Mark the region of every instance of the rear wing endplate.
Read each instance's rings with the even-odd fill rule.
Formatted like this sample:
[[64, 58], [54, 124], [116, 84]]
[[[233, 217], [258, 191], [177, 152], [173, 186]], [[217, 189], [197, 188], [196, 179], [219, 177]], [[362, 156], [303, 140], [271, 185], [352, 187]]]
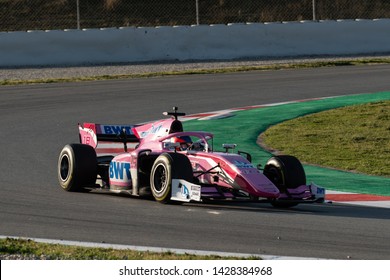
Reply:
[[131, 150], [133, 150], [139, 142], [139, 138], [134, 134], [133, 129], [136, 125], [111, 125], [103, 124], [87, 123], [77, 125], [79, 126], [79, 133], [80, 143], [89, 145], [95, 148], [96, 152], [98, 156], [103, 155], [114, 155], [125, 152], [125, 144], [129, 143], [128, 148]]

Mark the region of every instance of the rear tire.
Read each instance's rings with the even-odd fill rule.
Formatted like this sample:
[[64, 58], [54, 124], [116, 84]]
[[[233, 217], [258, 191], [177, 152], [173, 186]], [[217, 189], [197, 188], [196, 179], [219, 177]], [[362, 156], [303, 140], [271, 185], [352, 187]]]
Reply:
[[[287, 189], [294, 189], [302, 185], [306, 185], [306, 177], [304, 169], [300, 161], [296, 157], [287, 155], [282, 155], [278, 156], [275, 156], [268, 160], [265, 167], [263, 172], [266, 177], [271, 180], [281, 193], [287, 193]], [[287, 208], [295, 206], [299, 203], [295, 202], [290, 202], [287, 200], [272, 200], [271, 203], [274, 206], [280, 208]]]
[[183, 179], [187, 181], [192, 182], [193, 178], [193, 173], [191, 164], [188, 158], [184, 155], [177, 153], [163, 153], [156, 159], [152, 167], [151, 171], [150, 180], [150, 184], [152, 193], [155, 200], [161, 203], [168, 203], [171, 201], [172, 181], [174, 179]]
[[80, 144], [69, 144], [64, 147], [60, 153], [58, 161], [58, 179], [61, 187], [66, 191], [84, 191], [86, 187], [94, 187], [97, 176], [97, 159], [95, 149], [88, 145]]

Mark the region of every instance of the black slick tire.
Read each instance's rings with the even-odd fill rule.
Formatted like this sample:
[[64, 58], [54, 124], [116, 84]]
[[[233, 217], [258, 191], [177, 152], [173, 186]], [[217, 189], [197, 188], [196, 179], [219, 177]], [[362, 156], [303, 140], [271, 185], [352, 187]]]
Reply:
[[79, 191], [84, 191], [86, 187], [94, 187], [95, 185], [97, 174], [97, 159], [95, 149], [88, 145], [80, 144], [68, 144], [61, 150], [58, 161], [58, 177], [59, 183], [62, 189], [72, 192]]
[[[278, 156], [275, 156], [269, 159], [266, 164], [263, 172], [265, 176], [273, 182], [275, 186], [279, 189], [281, 193], [287, 193], [287, 189], [294, 189], [302, 185], [306, 185], [306, 177], [304, 169], [300, 161], [296, 157], [288, 155], [282, 155]], [[272, 200], [271, 203], [274, 206], [280, 208], [288, 208], [296, 205], [299, 203], [280, 200]]]
[[183, 179], [187, 181], [192, 182], [193, 178], [193, 174], [191, 164], [188, 158], [184, 155], [177, 153], [163, 153], [156, 159], [152, 167], [151, 172], [150, 179], [150, 183], [152, 194], [156, 201], [163, 203], [168, 203], [171, 201], [172, 183], [172, 179]]

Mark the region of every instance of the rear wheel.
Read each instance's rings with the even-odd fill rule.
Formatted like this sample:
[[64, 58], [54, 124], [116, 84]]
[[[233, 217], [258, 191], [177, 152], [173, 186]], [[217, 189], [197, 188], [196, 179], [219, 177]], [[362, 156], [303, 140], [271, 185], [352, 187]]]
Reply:
[[170, 202], [171, 197], [172, 185], [172, 179], [183, 179], [192, 183], [193, 175], [191, 164], [188, 158], [184, 155], [176, 153], [164, 153], [159, 156], [155, 161], [152, 167], [150, 178], [151, 191], [155, 200], [162, 203], [166, 203]]
[[95, 185], [97, 174], [97, 159], [95, 150], [91, 146], [82, 144], [69, 144], [64, 147], [60, 153], [58, 161], [58, 178], [60, 185], [64, 190], [69, 191], [83, 191], [87, 187], [94, 187]]
[[[275, 156], [268, 160], [265, 167], [263, 172], [266, 177], [272, 181], [281, 193], [288, 193], [287, 189], [294, 189], [302, 185], [306, 185], [306, 177], [305, 172], [301, 163], [296, 157], [287, 155], [283, 155], [279, 156]], [[290, 202], [287, 200], [272, 200], [271, 203], [273, 206], [281, 208], [287, 208], [295, 206], [299, 203], [295, 202]]]

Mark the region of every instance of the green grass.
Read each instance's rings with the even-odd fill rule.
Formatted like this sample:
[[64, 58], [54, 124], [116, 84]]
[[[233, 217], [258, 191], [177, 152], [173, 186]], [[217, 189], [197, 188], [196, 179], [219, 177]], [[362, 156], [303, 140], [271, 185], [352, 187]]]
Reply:
[[13, 85], [26, 84], [49, 83], [79, 82], [86, 81], [111, 80], [124, 79], [157, 77], [161, 76], [182, 75], [218, 74], [219, 73], [232, 73], [252, 71], [260, 71], [283, 70], [289, 69], [310, 68], [344, 66], [368, 65], [379, 64], [390, 64], [390, 58], [368, 58], [366, 59], [352, 59], [329, 61], [320, 61], [300, 63], [292, 63], [252, 66], [245, 66], [229, 67], [209, 69], [201, 69], [177, 71], [142, 73], [136, 73], [116, 75], [106, 75], [85, 77], [65, 78], [35, 79], [37, 80], [16, 80], [12, 79], [0, 80], [0, 85]]
[[[176, 254], [172, 252], [158, 253], [146, 251], [120, 250], [101, 248], [94, 248], [75, 246], [62, 245], [41, 243], [26, 239], [21, 239], [7, 238], [5, 239], [0, 239], [0, 255], [20, 255], [25, 259], [37, 259], [60, 260], [230, 260], [245, 259], [246, 258], [233, 257], [223, 257], [215, 255], [201, 256], [190, 254]], [[259, 259], [258, 257], [251, 257], [246, 259], [250, 260]]]
[[290, 120], [271, 127], [261, 135], [261, 141], [267, 147], [274, 150], [278, 153], [290, 154], [296, 156], [303, 162], [328, 167], [379, 176], [390, 176], [390, 100], [366, 104], [346, 107], [322, 112]]

